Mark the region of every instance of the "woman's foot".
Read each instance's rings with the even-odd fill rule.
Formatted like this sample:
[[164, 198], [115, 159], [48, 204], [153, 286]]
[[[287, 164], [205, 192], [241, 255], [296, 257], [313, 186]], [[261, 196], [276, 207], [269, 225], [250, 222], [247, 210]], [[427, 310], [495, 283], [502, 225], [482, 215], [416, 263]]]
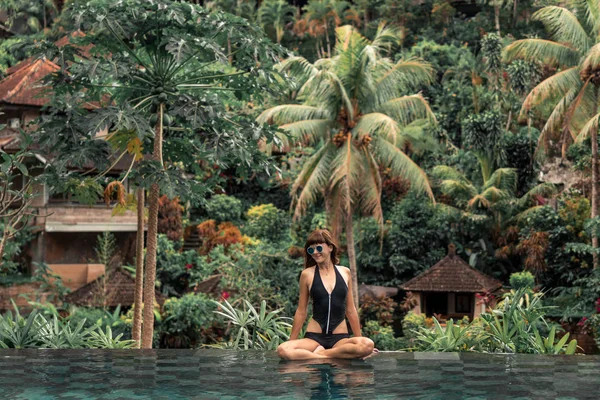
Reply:
[[327, 356], [321, 353], [326, 350], [325, 349], [323, 346], [319, 345], [313, 352], [314, 354], [318, 356], [318, 358], [327, 358]]
[[374, 348], [372, 353], [371, 354], [367, 356], [362, 358], [362, 360], [365, 360], [376, 355], [379, 351], [378, 349]]

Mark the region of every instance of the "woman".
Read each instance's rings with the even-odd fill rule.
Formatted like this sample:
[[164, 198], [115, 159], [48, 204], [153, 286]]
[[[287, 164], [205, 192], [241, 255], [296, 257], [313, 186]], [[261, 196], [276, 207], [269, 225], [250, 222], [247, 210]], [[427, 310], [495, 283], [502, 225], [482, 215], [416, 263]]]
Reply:
[[[352, 281], [350, 271], [347, 267], [338, 266], [337, 249], [330, 232], [326, 230], [316, 230], [310, 234], [305, 245], [305, 267], [300, 276], [300, 290], [299, 303], [293, 321], [290, 340], [280, 345], [277, 350], [280, 357], [287, 360], [299, 360], [315, 358], [365, 358], [377, 351], [372, 340], [361, 336], [359, 320], [352, 294]], [[304, 339], [296, 339], [306, 319], [309, 295], [313, 302], [313, 317], [308, 324]], [[347, 317], [355, 337], [349, 337], [346, 321]]]

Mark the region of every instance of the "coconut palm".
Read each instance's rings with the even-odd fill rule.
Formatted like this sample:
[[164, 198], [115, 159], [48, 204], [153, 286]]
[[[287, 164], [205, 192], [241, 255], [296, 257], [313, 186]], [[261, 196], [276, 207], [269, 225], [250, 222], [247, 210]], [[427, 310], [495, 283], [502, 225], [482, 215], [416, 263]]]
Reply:
[[336, 29], [337, 39], [334, 56], [329, 59], [321, 59], [312, 64], [302, 57], [293, 57], [283, 62], [282, 69], [298, 79], [302, 83], [297, 96], [298, 104], [284, 104], [265, 110], [258, 118], [259, 122], [274, 123], [287, 132], [290, 137], [282, 136], [282, 147], [288, 147], [298, 143], [311, 144], [318, 149], [307, 161], [292, 188], [295, 206], [294, 218], [303, 215], [309, 206], [315, 203], [320, 195], [324, 195], [330, 224], [336, 237], [344, 220], [349, 260], [355, 292], [357, 288], [356, 265], [352, 224], [354, 211], [359, 211], [364, 215], [373, 216], [382, 226], [381, 187], [380, 166], [389, 167], [394, 175], [409, 178], [413, 188], [433, 197], [427, 176], [401, 149], [410, 140], [422, 134], [424, 123], [435, 123], [435, 119], [426, 100], [419, 94], [404, 95], [422, 84], [430, 83], [433, 69], [427, 64], [415, 59], [402, 60], [396, 63], [384, 56], [386, 49], [399, 43], [399, 33], [393, 29], [381, 26], [372, 42], [367, 40], [353, 26], [344, 26]]
[[[536, 86], [529, 94], [525, 100], [521, 111], [522, 117], [541, 107], [551, 107], [552, 111], [549, 115], [541, 133], [538, 144], [539, 148], [547, 147], [551, 139], [562, 141], [562, 157], [566, 158], [566, 150], [573, 141], [583, 141], [590, 136], [592, 149], [592, 201], [591, 218], [598, 216], [599, 205], [598, 178], [598, 152], [597, 135], [599, 114], [598, 107], [600, 100], [600, 44], [597, 33], [600, 28], [600, 8], [596, 2], [586, 1], [574, 12], [561, 7], [551, 6], [545, 7], [533, 14], [532, 18], [543, 23], [551, 34], [552, 40], [538, 39], [525, 39], [516, 41], [505, 49], [505, 58], [510, 61], [519, 58], [543, 63], [558, 68], [556, 73]], [[598, 238], [593, 234], [593, 247], [598, 248]], [[594, 254], [594, 266], [598, 267], [598, 257]]]
[[436, 183], [440, 190], [451, 202], [439, 206], [451, 213], [470, 218], [485, 218], [486, 213], [491, 213], [494, 234], [499, 235], [508, 222], [513, 222], [520, 217], [522, 213], [529, 213], [533, 207], [537, 207], [537, 199], [555, 194], [556, 190], [553, 184], [545, 183], [536, 186], [519, 198], [516, 197], [518, 177], [517, 170], [513, 168], [498, 168], [486, 178], [486, 169], [484, 160], [479, 158], [483, 182], [480, 186], [470, 180], [462, 173], [454, 168], [443, 165], [434, 167], [431, 175], [436, 179]]
[[271, 28], [275, 30], [275, 35], [277, 43], [281, 43], [285, 32], [285, 27], [289, 24], [293, 22], [296, 10], [293, 6], [289, 5], [286, 0], [266, 0], [261, 5], [258, 11], [258, 20], [265, 31]]
[[[431, 174], [435, 186], [441, 191], [445, 200], [441, 200], [438, 207], [461, 225], [478, 224], [482, 229], [490, 232], [492, 241], [497, 248], [496, 253], [498, 257], [503, 257], [515, 250], [510, 243], [510, 238], [518, 234], [517, 224], [533, 212], [543, 206], [543, 197], [547, 197], [557, 193], [554, 185], [546, 183], [541, 184], [533, 188], [520, 198], [516, 197], [517, 179], [517, 170], [510, 168], [500, 168], [496, 170], [486, 179], [478, 179], [482, 184], [478, 185], [456, 169], [446, 166], [435, 166]], [[485, 173], [485, 168], [482, 164], [484, 160], [480, 158], [481, 173]]]

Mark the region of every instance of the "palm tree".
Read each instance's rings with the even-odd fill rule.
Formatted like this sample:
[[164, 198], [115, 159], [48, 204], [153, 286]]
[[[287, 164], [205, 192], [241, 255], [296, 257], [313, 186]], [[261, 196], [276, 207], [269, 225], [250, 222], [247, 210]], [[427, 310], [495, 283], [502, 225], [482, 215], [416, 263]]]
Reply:
[[[349, 6], [348, 2], [336, 0], [311, 0], [303, 7], [304, 15], [302, 19], [297, 23], [304, 26], [309, 35], [318, 39], [317, 44], [317, 55], [320, 57], [331, 57], [330, 28], [337, 27], [342, 23], [342, 19], [346, 10]], [[324, 36], [327, 47], [327, 50], [323, 49], [321, 39]]]
[[318, 149], [305, 163], [292, 188], [295, 206], [294, 218], [298, 218], [323, 194], [330, 223], [335, 236], [339, 235], [341, 225], [344, 219], [348, 253], [356, 300], [357, 280], [353, 233], [353, 215], [355, 211], [375, 218], [382, 227], [381, 187], [380, 166], [389, 167], [394, 175], [409, 178], [413, 188], [433, 196], [427, 176], [402, 150], [410, 135], [422, 133], [424, 122], [435, 123], [435, 119], [426, 100], [419, 94], [405, 95], [420, 85], [428, 83], [432, 80], [432, 68], [427, 64], [415, 59], [402, 60], [396, 63], [383, 56], [384, 51], [400, 42], [397, 30], [381, 26], [372, 42], [367, 40], [353, 26], [344, 26], [336, 29], [337, 39], [333, 58], [319, 60], [312, 64], [302, 57], [293, 57], [283, 62], [282, 69], [299, 79], [301, 84], [297, 97], [299, 104], [284, 104], [265, 110], [258, 118], [259, 122], [274, 123], [287, 132], [293, 141], [282, 135], [282, 146], [289, 146], [299, 142], [313, 144]]
[[510, 168], [498, 168], [486, 178], [486, 168], [484, 160], [478, 156], [482, 175], [482, 185], [478, 186], [467, 178], [464, 174], [454, 168], [443, 165], [433, 167], [432, 176], [436, 178], [436, 183], [442, 193], [451, 201], [440, 206], [446, 209], [449, 213], [470, 218], [486, 218], [486, 213], [491, 213], [492, 221], [492, 233], [498, 238], [507, 224], [514, 221], [537, 206], [536, 198], [550, 196], [556, 192], [554, 185], [546, 183], [535, 186], [520, 198], [516, 197], [518, 177], [516, 169]]
[[[538, 107], [551, 107], [552, 111], [548, 117], [539, 139], [538, 147], [547, 147], [551, 139], [559, 138], [562, 143], [562, 157], [566, 159], [566, 150], [573, 140], [582, 141], [590, 136], [592, 149], [592, 197], [591, 218], [598, 217], [599, 205], [598, 178], [598, 146], [597, 142], [600, 96], [600, 44], [597, 33], [600, 28], [600, 9], [595, 2], [583, 2], [574, 13], [562, 7], [552, 6], [545, 7], [534, 13], [532, 18], [542, 22], [551, 34], [552, 40], [538, 39], [525, 39], [514, 42], [505, 49], [506, 59], [510, 61], [518, 58], [540, 62], [557, 68], [557, 72], [536, 86], [525, 99], [521, 112], [522, 116], [527, 115]], [[598, 237], [593, 233], [592, 244], [594, 248], [598, 248]], [[594, 267], [599, 267], [598, 256], [594, 253]]]
[[296, 10], [293, 6], [289, 5], [286, 0], [266, 0], [261, 5], [258, 11], [258, 20], [265, 31], [270, 27], [274, 28], [277, 43], [281, 43], [285, 32], [285, 27], [289, 24], [293, 22]]

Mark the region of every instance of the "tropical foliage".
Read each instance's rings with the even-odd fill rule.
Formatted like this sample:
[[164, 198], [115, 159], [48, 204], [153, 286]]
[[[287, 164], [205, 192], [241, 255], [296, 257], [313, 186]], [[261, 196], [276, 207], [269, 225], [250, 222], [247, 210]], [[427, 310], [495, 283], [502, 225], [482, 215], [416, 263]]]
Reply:
[[[268, 310], [280, 310], [273, 318], [294, 315], [306, 236], [315, 228], [331, 228], [340, 244], [342, 265], [350, 266], [355, 284], [397, 287], [438, 262], [453, 242], [458, 256], [516, 291], [480, 318], [458, 320], [414, 314], [417, 295], [409, 292], [404, 298], [360, 299], [362, 334], [371, 336], [380, 349], [550, 353], [573, 352], [572, 340], [561, 329], [600, 340], [597, 305], [600, 283], [598, 248], [598, 31], [600, 14], [593, 3], [481, 0], [476, 8], [462, 2], [390, 0], [309, 0], [300, 6], [288, 0], [187, 2], [127, 0], [103, 0], [58, 2], [9, 0], [0, 3], [0, 72], [18, 78], [31, 64], [57, 67], [39, 82], [50, 87], [40, 119], [28, 125], [31, 109], [21, 116], [12, 108], [3, 110], [0, 143], [0, 284], [31, 284], [29, 298], [37, 313], [29, 329], [23, 316], [18, 334], [4, 342], [42, 345], [36, 329], [43, 326], [43, 347], [114, 346], [129, 337], [147, 347], [190, 347], [206, 345], [269, 349], [288, 336], [287, 319], [268, 325]], [[29, 206], [46, 200], [34, 195], [43, 184], [53, 200], [62, 197], [92, 206], [104, 200], [116, 220], [128, 212], [137, 212], [139, 236], [117, 233], [117, 250], [105, 239], [96, 257], [91, 247], [86, 257], [112, 264], [110, 268], [120, 266], [137, 278], [134, 307], [83, 308], [64, 303], [67, 289], [42, 260], [32, 277], [31, 241], [39, 234], [28, 227], [38, 211]], [[479, 293], [475, 301], [490, 306], [503, 297], [498, 293]], [[163, 307], [152, 298], [156, 292], [169, 298]], [[71, 338], [89, 329], [85, 345]], [[4, 134], [23, 133], [13, 143]]]

